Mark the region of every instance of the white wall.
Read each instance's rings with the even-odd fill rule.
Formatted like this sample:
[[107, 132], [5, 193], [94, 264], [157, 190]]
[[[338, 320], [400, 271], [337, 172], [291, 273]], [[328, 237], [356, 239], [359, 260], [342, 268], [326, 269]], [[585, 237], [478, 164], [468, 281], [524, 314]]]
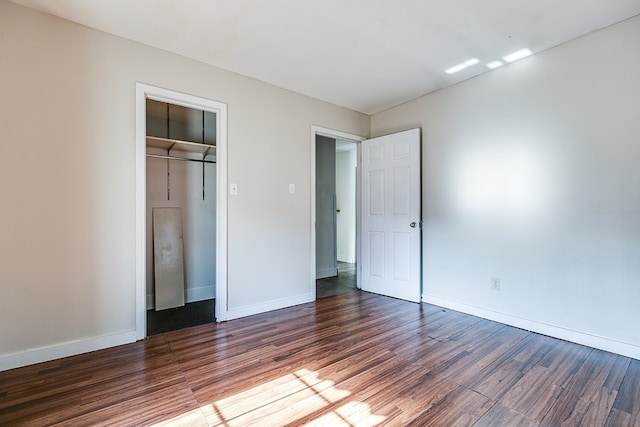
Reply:
[[[228, 181], [238, 183], [239, 193], [228, 200], [228, 304], [230, 317], [278, 307], [312, 298], [310, 225], [311, 175], [310, 131], [312, 124], [366, 136], [369, 130], [369, 117], [226, 71], [90, 29], [0, 0], [0, 94], [0, 123], [5, 161], [0, 171], [5, 206], [0, 212], [1, 251], [0, 256], [0, 370], [135, 339], [135, 82], [141, 82], [228, 103]], [[288, 183], [296, 183], [296, 195], [288, 194]]]
[[356, 149], [356, 144], [353, 142], [353, 149], [346, 151], [338, 151], [336, 154], [336, 192], [337, 208], [340, 212], [337, 213], [337, 257], [338, 261], [356, 263], [356, 168], [357, 164]]
[[[640, 16], [486, 74], [373, 116], [371, 129], [374, 136], [419, 126], [423, 127], [424, 298], [432, 302], [640, 358], [640, 166], [640, 48]], [[501, 278], [501, 291], [490, 290], [491, 277]]]

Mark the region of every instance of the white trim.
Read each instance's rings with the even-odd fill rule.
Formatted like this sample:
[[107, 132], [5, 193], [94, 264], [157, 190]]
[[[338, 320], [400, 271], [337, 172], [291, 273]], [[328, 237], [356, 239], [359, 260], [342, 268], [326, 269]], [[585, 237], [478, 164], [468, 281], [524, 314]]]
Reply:
[[227, 136], [228, 127], [227, 104], [218, 103], [220, 107], [217, 115], [216, 162], [217, 175], [216, 226], [216, 293], [215, 312], [217, 321], [222, 322], [227, 320], [228, 299], [228, 263], [227, 259], [228, 249], [228, 231], [227, 227], [228, 211], [227, 205], [228, 195], [227, 174], [228, 160], [227, 155], [228, 145]]
[[[311, 198], [311, 217], [310, 228], [311, 244], [310, 281], [309, 288], [310, 292], [313, 296], [312, 300], [316, 300], [316, 194], [316, 136], [320, 135], [331, 138], [355, 142], [357, 145], [358, 172], [356, 178], [356, 218], [359, 218], [360, 212], [360, 172], [361, 168], [360, 153], [360, 142], [368, 138], [362, 136], [348, 133], [328, 128], [312, 125], [310, 141], [311, 147], [311, 162], [310, 166], [311, 174], [311, 186], [310, 190]], [[356, 260], [360, 258], [360, 234], [359, 219], [356, 222]], [[358, 289], [360, 286], [360, 281], [359, 264], [358, 262], [356, 278]]]
[[121, 333], [83, 340], [70, 341], [70, 342], [43, 347], [23, 352], [6, 355], [0, 357], [0, 371], [4, 371], [43, 362], [103, 349], [116, 346], [136, 342], [136, 331], [130, 331]]
[[356, 151], [357, 161], [356, 188], [356, 249], [354, 263], [356, 263], [356, 285], [357, 289], [363, 288], [361, 283], [362, 275], [361, 250], [362, 242], [362, 185], [362, 143], [357, 143], [357, 153]]
[[227, 319], [227, 125], [227, 104], [137, 82], [136, 89], [136, 199], [136, 339], [143, 339], [146, 335], [146, 174], [146, 98], [208, 111], [215, 113], [217, 122], [216, 155], [217, 168], [216, 217], [216, 320], [220, 322]]
[[315, 301], [315, 292], [297, 296], [275, 300], [265, 302], [249, 306], [231, 309], [227, 311], [228, 320], [230, 320], [267, 312], [280, 309]]
[[624, 356], [640, 360], [640, 346], [635, 345], [600, 336], [573, 330], [537, 321], [490, 310], [462, 303], [456, 302], [425, 294], [423, 294], [422, 298], [424, 302], [447, 308], [519, 328], [571, 342], [610, 352]]
[[136, 181], [136, 209], [135, 213], [136, 227], [135, 295], [136, 340], [144, 339], [146, 335], [146, 308], [145, 304], [146, 282], [146, 94], [147, 86], [136, 82], [136, 115], [135, 119], [136, 125], [135, 149]]
[[215, 298], [216, 295], [215, 290], [215, 286], [202, 286], [198, 287], [194, 287], [185, 289], [185, 302], [189, 303], [194, 302]]
[[348, 133], [332, 129], [314, 125], [312, 125], [311, 127], [312, 135], [314, 140], [313, 142], [315, 146], [315, 136], [318, 135], [348, 141], [352, 141], [358, 143], [368, 138], [359, 135]]

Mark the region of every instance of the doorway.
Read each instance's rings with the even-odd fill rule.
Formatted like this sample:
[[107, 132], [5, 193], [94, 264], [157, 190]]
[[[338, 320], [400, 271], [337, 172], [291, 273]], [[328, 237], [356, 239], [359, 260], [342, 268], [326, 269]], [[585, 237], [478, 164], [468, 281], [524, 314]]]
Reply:
[[[421, 217], [421, 178], [420, 163], [421, 129], [418, 128], [370, 139], [363, 138], [313, 126], [311, 138], [312, 144], [312, 189], [316, 186], [316, 156], [317, 136], [356, 142], [358, 163], [356, 207], [356, 287], [362, 290], [416, 302], [420, 301], [422, 292], [421, 247], [422, 224]], [[322, 228], [316, 218], [316, 192], [312, 192], [312, 285], [317, 298], [316, 279], [317, 274], [316, 253], [316, 239]]]
[[354, 290], [358, 287], [358, 270], [357, 266], [358, 250], [358, 164], [359, 141], [365, 138], [336, 131], [313, 127], [312, 132], [314, 177], [314, 186], [313, 211], [314, 215], [313, 252], [313, 265], [315, 269], [313, 277], [316, 299]]
[[[160, 305], [154, 295], [150, 297], [150, 286], [157, 295], [157, 272], [149, 262], [150, 258], [155, 262], [152, 234], [156, 208], [172, 211], [174, 233], [170, 234], [183, 248], [184, 252], [175, 258], [183, 257], [182, 269], [172, 270], [172, 277], [184, 277], [186, 285], [174, 294], [184, 297], [182, 301], [171, 298], [170, 309], [179, 308], [185, 303], [199, 302], [197, 317], [205, 313], [219, 321], [226, 320], [227, 310], [226, 235], [226, 137], [227, 133], [226, 104], [138, 83], [136, 89], [136, 337], [141, 340], [150, 333], [148, 308], [166, 307], [164, 299]], [[174, 120], [157, 112], [162, 109], [174, 110]], [[149, 185], [148, 180], [162, 175], [162, 182]], [[196, 121], [184, 119], [191, 116], [203, 118], [199, 125], [193, 125]], [[147, 115], [148, 109], [158, 108], [154, 114]], [[182, 322], [174, 317], [170, 322]], [[197, 221], [209, 221], [203, 225]], [[183, 314], [175, 313], [178, 318]], [[195, 263], [200, 266], [187, 265]]]

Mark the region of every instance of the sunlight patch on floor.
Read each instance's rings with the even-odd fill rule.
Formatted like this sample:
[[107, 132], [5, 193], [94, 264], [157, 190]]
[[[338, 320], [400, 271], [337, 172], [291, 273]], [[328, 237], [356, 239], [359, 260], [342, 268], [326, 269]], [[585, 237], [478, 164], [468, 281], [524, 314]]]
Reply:
[[202, 410], [198, 408], [182, 414], [173, 418], [152, 425], [152, 427], [177, 427], [182, 426], [186, 427], [207, 426], [207, 424], [204, 416]]
[[365, 403], [356, 401], [351, 401], [331, 412], [325, 414], [304, 425], [311, 427], [319, 427], [323, 426], [340, 427], [344, 426], [371, 427], [378, 425], [384, 421], [387, 417], [372, 414], [369, 405]]
[[322, 412], [323, 408], [345, 399], [352, 394], [348, 391], [337, 388], [333, 381], [320, 379], [318, 372], [302, 369], [295, 372], [261, 384], [210, 404], [201, 406], [209, 426], [267, 426], [280, 425], [295, 421], [308, 419], [309, 425], [356, 426], [372, 426], [381, 422], [385, 417], [372, 415], [369, 406], [361, 402], [351, 401], [329, 412]]

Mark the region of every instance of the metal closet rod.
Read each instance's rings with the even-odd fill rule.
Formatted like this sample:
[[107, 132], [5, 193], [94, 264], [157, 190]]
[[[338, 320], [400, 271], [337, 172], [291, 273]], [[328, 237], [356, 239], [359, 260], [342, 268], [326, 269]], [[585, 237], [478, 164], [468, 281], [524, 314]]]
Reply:
[[150, 154], [146, 154], [146, 157], [148, 157], [164, 159], [172, 160], [187, 161], [203, 163], [208, 163], [215, 164], [216, 162], [217, 161], [206, 160], [202, 160], [186, 158], [172, 156], [164, 155]]

